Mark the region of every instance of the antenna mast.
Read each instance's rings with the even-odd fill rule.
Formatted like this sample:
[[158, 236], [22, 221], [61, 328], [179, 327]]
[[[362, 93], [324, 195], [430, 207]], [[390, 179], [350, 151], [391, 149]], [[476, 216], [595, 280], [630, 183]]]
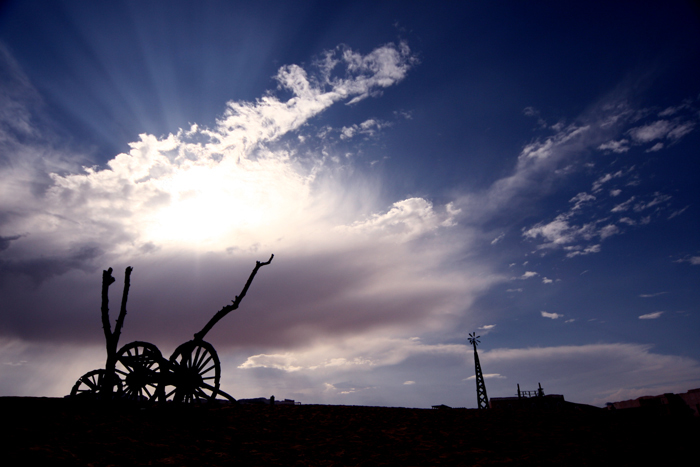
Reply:
[[477, 352], [477, 344], [481, 343], [478, 339], [481, 337], [474, 334], [476, 333], [470, 333], [469, 341], [473, 346], [474, 352], [475, 370], [477, 391], [478, 409], [487, 409], [489, 406], [488, 399], [483, 376]]

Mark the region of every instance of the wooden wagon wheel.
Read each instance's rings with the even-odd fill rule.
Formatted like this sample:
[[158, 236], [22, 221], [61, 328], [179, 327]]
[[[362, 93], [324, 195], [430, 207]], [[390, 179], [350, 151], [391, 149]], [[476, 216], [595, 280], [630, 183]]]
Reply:
[[[95, 398], [100, 394], [105, 376], [106, 373], [104, 369], [97, 369], [89, 372], [79, 378], [73, 387], [70, 394], [73, 397]], [[121, 397], [123, 387], [121, 379], [117, 376], [115, 379], [113, 390], [112, 392], [115, 397]]]
[[190, 402], [215, 399], [219, 391], [220, 377], [220, 362], [217, 354], [212, 345], [207, 342], [193, 340], [180, 345], [170, 358], [170, 370], [164, 391], [165, 398], [178, 402]]
[[136, 341], [123, 346], [118, 352], [118, 358], [115, 370], [122, 379], [124, 395], [127, 399], [136, 400], [153, 399], [156, 395], [161, 376], [161, 364], [163, 360], [162, 354], [154, 344]]

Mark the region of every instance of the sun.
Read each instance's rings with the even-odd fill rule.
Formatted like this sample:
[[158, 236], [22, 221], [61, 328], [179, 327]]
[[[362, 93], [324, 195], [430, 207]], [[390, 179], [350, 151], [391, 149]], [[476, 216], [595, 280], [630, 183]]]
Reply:
[[308, 187], [306, 182], [296, 174], [287, 170], [280, 164], [263, 167], [259, 164], [239, 163], [226, 163], [178, 170], [165, 180], [161, 178], [159, 189], [169, 194], [169, 203], [158, 208], [150, 214], [145, 234], [148, 241], [158, 244], [174, 244], [213, 248], [253, 245], [280, 234], [279, 230], [294, 217], [302, 215], [308, 200]]

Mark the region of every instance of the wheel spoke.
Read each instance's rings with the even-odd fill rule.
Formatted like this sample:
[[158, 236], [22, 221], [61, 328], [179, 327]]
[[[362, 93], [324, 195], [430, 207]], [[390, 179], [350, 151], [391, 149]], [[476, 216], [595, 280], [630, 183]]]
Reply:
[[[208, 363], [212, 360], [212, 356], [210, 356], [204, 361], [200, 363], [202, 364], [197, 365], [197, 369], [200, 370]], [[200, 374], [202, 373], [204, 372], [200, 372]]]
[[213, 392], [218, 392], [218, 389], [209, 385], [205, 383], [203, 383], [202, 386], [212, 391]]
[[196, 353], [194, 358], [193, 361], [193, 367], [197, 367], [200, 359], [201, 347], [198, 346], [196, 349]]

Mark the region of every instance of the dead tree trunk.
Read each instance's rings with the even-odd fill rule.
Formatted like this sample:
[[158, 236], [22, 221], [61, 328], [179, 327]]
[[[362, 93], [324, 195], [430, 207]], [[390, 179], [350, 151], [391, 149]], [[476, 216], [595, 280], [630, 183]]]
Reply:
[[115, 324], [114, 332], [112, 332], [109, 317], [109, 307], [108, 290], [110, 285], [115, 282], [111, 268], [103, 272], [102, 289], [102, 303], [101, 310], [103, 329], [105, 335], [107, 355], [105, 371], [105, 376], [100, 389], [100, 393], [103, 400], [111, 400], [112, 396], [113, 388], [117, 378], [115, 370], [117, 359], [118, 344], [125, 317], [127, 312], [126, 307], [130, 285], [130, 277], [133, 267], [127, 267], [125, 271], [125, 279], [120, 312]]

